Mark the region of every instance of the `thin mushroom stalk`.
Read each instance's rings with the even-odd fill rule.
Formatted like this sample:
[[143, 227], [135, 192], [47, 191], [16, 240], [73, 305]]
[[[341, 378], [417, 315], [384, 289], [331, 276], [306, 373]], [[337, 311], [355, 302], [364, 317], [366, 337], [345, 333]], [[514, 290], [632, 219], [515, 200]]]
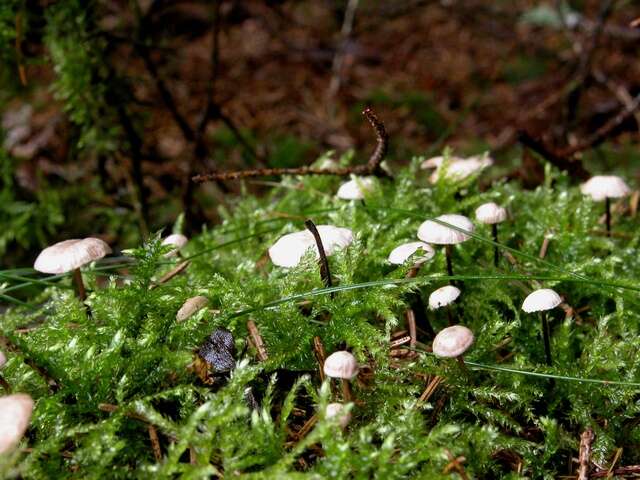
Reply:
[[[429, 244], [422, 242], [408, 242], [398, 246], [391, 251], [387, 259], [388, 262], [395, 265], [405, 265], [410, 259], [413, 263], [407, 272], [405, 278], [415, 278], [419, 273], [422, 265], [431, 259], [435, 256], [435, 252]], [[412, 318], [414, 329], [416, 324], [420, 324], [431, 338], [436, 336], [427, 316], [425, 306], [423, 302], [419, 291], [406, 294], [405, 299], [410, 308], [405, 313], [410, 332], [412, 326], [410, 320]], [[420, 249], [421, 253], [418, 259], [414, 257]], [[412, 335], [412, 341], [416, 340]]]
[[11, 387], [10, 385], [2, 375], [0, 375], [0, 386], [4, 389], [7, 394], [11, 393]]
[[582, 194], [590, 196], [595, 201], [605, 201], [605, 211], [606, 231], [607, 237], [611, 237], [611, 209], [610, 200], [613, 198], [622, 198], [630, 194], [631, 190], [622, 178], [614, 175], [596, 175], [580, 186]]
[[605, 197], [605, 213], [606, 231], [607, 237], [611, 237], [611, 214], [610, 199], [609, 197]]
[[556, 307], [562, 303], [562, 299], [558, 293], [551, 289], [539, 289], [534, 291], [526, 297], [522, 305], [522, 311], [529, 313], [539, 312], [544, 345], [546, 365], [552, 366], [552, 358], [550, 342], [550, 330], [547, 315], [548, 311]]
[[[493, 224], [492, 227], [492, 234], [494, 243], [498, 244], [498, 228], [497, 224]], [[494, 244], [494, 266], [498, 268], [499, 262], [499, 253], [498, 246]]]
[[540, 314], [543, 337], [545, 353], [545, 360], [547, 365], [550, 366], [552, 365], [552, 358], [550, 342], [550, 333], [549, 324], [546, 311], [542, 311]]
[[350, 380], [346, 379], [342, 379], [342, 391], [343, 401], [346, 403], [351, 401], [353, 397], [350, 385]]
[[491, 225], [492, 234], [494, 245], [494, 266], [497, 268], [499, 264], [498, 235], [498, 224], [504, 222], [507, 218], [507, 212], [505, 208], [500, 206], [493, 202], [488, 202], [478, 207], [475, 212], [476, 218], [480, 223]]
[[[447, 273], [449, 277], [453, 277], [454, 273], [453, 274], [452, 259], [452, 246], [450, 245], [446, 245], [445, 248], [446, 265], [447, 269]], [[454, 280], [449, 281], [452, 285], [456, 285], [456, 281]]]
[[[434, 245], [444, 245], [447, 265], [447, 272], [450, 278], [454, 275], [452, 263], [452, 246], [463, 242], [471, 238], [470, 234], [474, 231], [474, 226], [470, 219], [464, 216], [456, 214], [445, 214], [424, 222], [419, 226], [417, 234], [418, 238], [424, 242]], [[451, 280], [450, 283], [455, 286], [457, 281]]]
[[73, 278], [73, 282], [75, 286], [75, 290], [77, 295], [80, 300], [84, 302], [87, 298], [86, 291], [83, 280], [81, 270], [78, 268], [73, 270], [72, 274]]

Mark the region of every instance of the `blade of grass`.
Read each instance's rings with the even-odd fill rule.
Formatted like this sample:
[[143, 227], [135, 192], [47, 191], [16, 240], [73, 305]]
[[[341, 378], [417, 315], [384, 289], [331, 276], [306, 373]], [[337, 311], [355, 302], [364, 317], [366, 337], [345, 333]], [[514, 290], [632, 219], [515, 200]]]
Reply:
[[454, 280], [468, 281], [473, 280], [524, 280], [557, 281], [580, 283], [608, 286], [640, 292], [640, 287], [613, 282], [592, 280], [585, 278], [533, 275], [510, 275], [480, 274], [478, 275], [453, 275], [421, 276], [412, 278], [388, 279], [323, 288], [297, 294], [260, 305], [232, 313], [228, 318], [234, 318], [258, 311], [272, 308], [286, 303], [334, 293], [369, 288], [396, 285], [429, 283], [433, 281]]

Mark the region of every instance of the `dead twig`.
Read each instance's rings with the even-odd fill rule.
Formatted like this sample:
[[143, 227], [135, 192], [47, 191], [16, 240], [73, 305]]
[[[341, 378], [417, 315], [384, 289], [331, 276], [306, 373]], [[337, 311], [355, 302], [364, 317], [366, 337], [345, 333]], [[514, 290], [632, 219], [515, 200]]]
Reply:
[[561, 150], [556, 153], [557, 156], [564, 157], [572, 156], [579, 152], [592, 148], [602, 143], [611, 133], [616, 128], [631, 116], [640, 106], [640, 93], [634, 97], [632, 101], [625, 106], [622, 111], [612, 118], [590, 136], [574, 145]]
[[611, 471], [607, 470], [598, 471], [590, 474], [589, 478], [603, 478], [630, 476], [640, 474], [640, 465], [633, 465], [631, 466], [620, 467]]
[[150, 286], [150, 289], [154, 289], [161, 285], [166, 283], [176, 276], [182, 272], [189, 266], [190, 262], [188, 261], [184, 261], [162, 276], [157, 282]]
[[[308, 219], [305, 222], [306, 228], [311, 232], [315, 240], [319, 255], [320, 272], [322, 280], [324, 285], [328, 288], [332, 287], [332, 281], [329, 266], [328, 260], [324, 248], [320, 234], [312, 220]], [[333, 298], [333, 293], [331, 295]]]
[[321, 382], [324, 382], [325, 377], [324, 372], [324, 362], [326, 358], [326, 353], [322, 342], [319, 336], [314, 336], [313, 340], [313, 344], [314, 356], [315, 356], [319, 366], [319, 373]]
[[584, 167], [580, 161], [574, 161], [569, 158], [570, 154], [563, 152], [556, 152], [547, 147], [542, 141], [535, 138], [525, 131], [520, 131], [517, 136], [518, 142], [541, 156], [561, 170], [566, 170], [572, 176], [580, 180], [587, 180], [590, 176], [589, 172]]
[[550, 237], [547, 235], [545, 235], [540, 249], [539, 256], [540, 259], [544, 259], [546, 256], [548, 249], [548, 248], [550, 241]]
[[449, 450], [444, 449], [450, 461], [443, 470], [443, 474], [448, 474], [452, 471], [457, 472], [463, 480], [468, 480], [469, 477], [464, 469], [463, 464], [467, 459], [463, 456], [454, 457]]
[[157, 431], [154, 425], [148, 423], [148, 431], [152, 448], [156, 462], [160, 462], [162, 459], [162, 452]]
[[247, 322], [247, 328], [250, 334], [251, 339], [256, 350], [258, 358], [262, 363], [268, 360], [268, 354], [262, 337], [254, 321], [249, 319]]
[[418, 403], [419, 404], [427, 402], [436, 390], [439, 385], [443, 382], [444, 378], [440, 376], [434, 376], [431, 380], [427, 385], [424, 391], [419, 398]]
[[593, 430], [589, 426], [581, 435], [579, 450], [579, 464], [577, 480], [588, 480], [589, 477], [590, 461], [592, 449], [592, 445], [595, 438]]
[[308, 166], [293, 168], [267, 168], [227, 172], [216, 172], [197, 175], [193, 177], [193, 182], [200, 183], [210, 181], [233, 180], [269, 176], [296, 175], [323, 175], [346, 176], [353, 174], [362, 176], [371, 175], [382, 177], [389, 177], [389, 175], [380, 165], [386, 154], [388, 149], [388, 136], [383, 124], [375, 114], [371, 108], [367, 108], [362, 112], [372, 126], [376, 134], [377, 142], [376, 148], [366, 164], [340, 168], [317, 168]]

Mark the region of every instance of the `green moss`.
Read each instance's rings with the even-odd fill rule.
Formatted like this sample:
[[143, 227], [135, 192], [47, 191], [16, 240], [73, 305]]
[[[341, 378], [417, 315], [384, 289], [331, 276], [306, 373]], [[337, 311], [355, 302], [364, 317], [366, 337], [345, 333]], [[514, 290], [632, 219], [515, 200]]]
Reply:
[[[251, 478], [450, 478], [444, 472], [452, 457], [465, 456], [465, 472], [472, 478], [555, 477], [568, 474], [567, 466], [576, 455], [580, 434], [589, 425], [595, 430], [594, 461], [607, 466], [619, 447], [624, 453], [618, 464], [640, 463], [637, 391], [637, 382], [638, 290], [638, 231], [633, 217], [617, 216], [614, 227], [624, 238], [608, 238], [594, 234], [602, 206], [585, 199], [564, 175], [552, 171], [545, 185], [531, 192], [501, 182], [481, 193], [474, 178], [459, 184], [429, 185], [416, 159], [392, 181], [380, 180], [364, 203], [339, 201], [333, 195], [341, 180], [327, 177], [285, 178], [266, 198], [242, 197], [223, 214], [223, 223], [192, 239], [181, 254], [191, 262], [186, 272], [155, 288], [150, 287], [181, 259], [167, 258], [157, 236], [126, 254], [134, 260], [125, 268], [90, 267], [84, 274], [92, 290], [87, 309], [73, 296], [67, 276], [29, 301], [34, 307], [12, 306], [1, 318], [2, 333], [14, 347], [2, 373], [14, 390], [32, 394], [37, 406], [22, 451], [0, 457], [0, 475], [10, 478], [204, 478], [239, 475]], [[476, 206], [493, 200], [509, 208], [512, 217], [500, 227], [500, 244], [517, 258], [515, 266], [504, 259], [494, 269], [489, 230], [480, 225], [472, 239], [454, 248], [454, 265], [464, 290], [454, 312], [457, 321], [473, 329], [477, 341], [468, 354], [470, 374], [465, 376], [456, 362], [438, 359], [424, 351], [431, 341], [420, 333], [417, 357], [396, 363], [389, 355], [389, 334], [403, 328], [407, 292], [419, 292], [425, 302], [430, 291], [447, 283], [442, 250], [424, 265], [413, 284], [402, 280], [410, 266], [392, 268], [385, 259], [394, 246], [413, 239], [421, 221], [448, 212], [472, 216]], [[353, 229], [355, 243], [329, 258], [336, 285], [335, 296], [323, 287], [316, 262], [309, 253], [298, 267], [284, 270], [264, 261], [267, 250], [282, 234], [303, 229], [304, 218]], [[353, 421], [344, 432], [320, 414], [317, 422], [302, 440], [294, 434], [332, 399], [331, 389], [320, 381], [312, 347], [313, 336], [320, 336], [328, 353], [347, 344], [365, 368], [361, 382], [354, 382]], [[206, 386], [189, 367], [196, 349], [215, 328], [227, 327], [235, 336], [238, 364], [230, 377]], [[554, 365], [546, 368], [538, 318], [520, 311], [523, 298], [539, 284], [556, 289], [581, 316], [558, 309], [550, 314]], [[174, 315], [186, 298], [205, 294], [210, 308], [178, 323]], [[247, 319], [255, 320], [270, 356], [260, 364], [248, 342]], [[155, 461], [147, 425], [158, 429], [163, 460]], [[426, 403], [417, 400], [435, 374], [445, 378]], [[446, 315], [429, 311], [428, 315], [437, 331], [447, 325]], [[552, 238], [545, 260], [536, 258], [545, 234]], [[249, 385], [260, 406], [252, 411], [244, 397]], [[624, 384], [585, 383], [567, 377], [607, 380]], [[32, 367], [36, 365], [57, 383], [53, 387]], [[304, 310], [298, 306], [301, 299], [311, 302]], [[113, 412], [103, 404], [117, 405]]]

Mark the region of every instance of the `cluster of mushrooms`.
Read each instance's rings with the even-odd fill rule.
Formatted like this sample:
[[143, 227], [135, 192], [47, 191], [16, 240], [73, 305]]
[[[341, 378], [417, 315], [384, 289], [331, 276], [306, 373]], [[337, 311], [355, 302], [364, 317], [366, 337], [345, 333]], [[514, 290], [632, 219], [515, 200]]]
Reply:
[[[436, 334], [432, 342], [433, 355], [442, 358], [454, 358], [464, 367], [463, 355], [474, 343], [474, 334], [469, 328], [454, 323], [450, 306], [462, 295], [454, 276], [452, 254], [452, 247], [469, 239], [473, 235], [474, 225], [469, 218], [458, 214], [445, 214], [422, 223], [417, 230], [418, 241], [407, 242], [393, 249], [388, 256], [388, 263], [401, 266], [410, 261], [414, 263], [410, 273], [415, 276], [421, 266], [437, 254], [432, 246], [443, 246], [446, 256], [447, 272], [452, 282], [432, 292], [429, 297], [429, 309], [447, 308], [449, 325]], [[284, 235], [269, 248], [268, 253], [274, 265], [287, 268], [296, 267], [308, 251], [313, 250], [317, 258], [332, 256], [334, 252], [348, 247], [355, 239], [351, 229], [329, 225], [318, 225], [315, 232], [309, 229]], [[111, 248], [101, 239], [91, 237], [63, 241], [42, 250], [33, 267], [40, 272], [58, 275], [71, 273], [78, 297], [84, 302], [86, 295], [81, 269], [111, 253]], [[9, 383], [0, 375], [0, 386], [9, 394], [0, 398], [0, 454], [15, 448], [28, 427], [34, 406], [33, 400], [29, 395], [11, 392]], [[492, 165], [492, 160], [485, 155], [465, 159], [456, 157], [435, 157], [423, 162], [422, 169], [435, 169], [429, 178], [434, 183], [443, 178], [462, 180]], [[625, 197], [631, 190], [619, 176], [595, 176], [581, 186], [581, 192], [596, 201], [605, 201], [606, 234], [611, 235], [611, 216], [610, 199]], [[546, 363], [552, 365], [549, 324], [545, 313], [563, 303], [560, 295], [551, 289], [544, 288], [533, 291], [523, 302], [522, 310], [528, 313], [539, 312], [540, 316]], [[342, 381], [342, 402], [350, 402], [352, 398], [350, 383], [359, 373], [358, 361], [351, 352], [345, 350], [334, 352], [324, 360], [323, 371], [326, 376]], [[499, 265], [498, 225], [508, 218], [506, 209], [491, 202], [479, 206], [474, 213], [477, 222], [491, 226], [494, 245], [494, 264]], [[363, 200], [376, 186], [375, 180], [368, 177], [352, 178], [340, 187], [337, 194], [338, 198], [349, 200]], [[176, 314], [176, 321], [183, 321], [208, 305], [206, 296], [199, 295], [188, 299]], [[343, 403], [335, 402], [328, 404], [324, 414], [326, 418], [335, 417], [341, 427], [346, 427], [351, 417], [349, 410]], [[187, 237], [174, 233], [163, 240], [163, 245], [174, 247], [166, 256], [175, 256], [187, 242]], [[0, 351], [0, 369], [7, 361], [4, 354]]]

